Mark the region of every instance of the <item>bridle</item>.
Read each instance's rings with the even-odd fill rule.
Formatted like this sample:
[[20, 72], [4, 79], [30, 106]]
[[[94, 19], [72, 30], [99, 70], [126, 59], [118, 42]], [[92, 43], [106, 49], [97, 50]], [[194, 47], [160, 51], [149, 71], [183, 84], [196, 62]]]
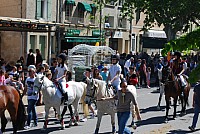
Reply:
[[[170, 74], [172, 78], [173, 75], [171, 74], [173, 73], [172, 70], [168, 70], [170, 71], [167, 75], [167, 77], [164, 77], [167, 79], [164, 81], [164, 85], [166, 85], [166, 83], [171, 83], [177, 81], [175, 80], [169, 80]], [[167, 69], [166, 71], [168, 71]], [[163, 75], [163, 74], [162, 73], [162, 75]]]
[[[94, 96], [97, 91], [96, 92], [97, 89], [95, 88], [97, 88], [94, 83], [94, 80], [92, 78], [90, 81], [89, 79], [89, 83], [91, 87], [89, 90], [91, 91], [89, 91], [90, 93], [91, 94], [86, 94], [86, 96], [92, 98], [94, 100], [95, 100], [95, 96]], [[91, 92], [92, 89], [93, 92]], [[87, 88], [87, 90], [88, 90], [88, 89]]]
[[42, 87], [44, 84], [44, 76], [40, 77], [42, 78], [38, 78], [42, 81], [40, 84], [40, 86], [33, 85], [35, 86], [33, 87], [38, 89], [38, 92], [40, 92]]

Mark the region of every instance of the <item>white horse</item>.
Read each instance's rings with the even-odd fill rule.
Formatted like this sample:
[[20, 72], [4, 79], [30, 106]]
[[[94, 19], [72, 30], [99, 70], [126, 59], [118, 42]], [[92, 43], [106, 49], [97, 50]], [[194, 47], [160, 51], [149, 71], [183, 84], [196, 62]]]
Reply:
[[[113, 90], [111, 88], [107, 88], [106, 83], [103, 81], [95, 79], [92, 79], [92, 81], [88, 83], [87, 88], [88, 91], [89, 89], [89, 96], [87, 91], [86, 97], [87, 100], [87, 97], [91, 98], [96, 99], [97, 109], [97, 116], [98, 118], [95, 131], [95, 134], [98, 134], [102, 117], [105, 113], [106, 113], [111, 116], [112, 133], [115, 133], [115, 119], [116, 107], [116, 103], [114, 99], [108, 99], [102, 100], [102, 98], [114, 97]], [[135, 97], [135, 99], [137, 95], [135, 86], [131, 85], [128, 85], [128, 89]], [[135, 112], [133, 110], [133, 116], [132, 116], [134, 119], [134, 114]]]
[[[38, 91], [36, 92], [42, 91], [43, 95], [43, 98], [45, 106], [45, 120], [43, 128], [43, 130], [46, 130], [48, 122], [48, 117], [50, 108], [53, 107], [56, 109], [58, 116], [58, 118], [61, 122], [61, 126], [64, 130], [65, 126], [64, 121], [63, 122], [63, 117], [61, 117], [60, 107], [62, 102], [61, 100], [62, 96], [60, 92], [52, 81], [51, 81], [46, 77], [44, 75], [38, 74], [34, 82], [34, 91]], [[65, 90], [68, 92], [68, 102], [73, 105], [75, 110], [74, 112], [75, 118], [76, 116], [75, 125], [79, 125], [76, 123], [79, 121], [79, 117], [78, 106], [80, 99], [85, 96], [86, 86], [87, 86], [85, 83], [81, 82], [80, 82], [71, 81], [67, 82]]]

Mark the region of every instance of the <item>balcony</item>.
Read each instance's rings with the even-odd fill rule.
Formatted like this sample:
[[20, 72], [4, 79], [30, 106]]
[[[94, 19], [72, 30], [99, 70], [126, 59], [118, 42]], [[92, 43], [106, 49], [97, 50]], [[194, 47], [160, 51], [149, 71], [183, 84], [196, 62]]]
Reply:
[[66, 16], [65, 18], [65, 22], [67, 23], [76, 24], [84, 24], [89, 25], [87, 24], [97, 25], [96, 22], [98, 22], [94, 20], [96, 19], [89, 19], [77, 17]]

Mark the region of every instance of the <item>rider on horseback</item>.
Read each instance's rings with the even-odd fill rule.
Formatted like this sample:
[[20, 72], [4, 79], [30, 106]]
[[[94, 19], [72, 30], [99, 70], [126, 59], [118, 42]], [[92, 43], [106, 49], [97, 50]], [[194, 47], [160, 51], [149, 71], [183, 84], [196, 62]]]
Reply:
[[111, 59], [112, 61], [112, 65], [110, 67], [108, 76], [107, 80], [107, 84], [110, 79], [109, 85], [108, 83], [109, 87], [111, 84], [115, 89], [115, 93], [119, 90], [121, 89], [120, 86], [121, 81], [120, 76], [122, 70], [121, 67], [118, 62], [119, 62], [119, 56], [117, 55], [112, 55]]
[[175, 59], [173, 62], [173, 64], [172, 68], [173, 72], [176, 76], [180, 78], [181, 84], [181, 94], [183, 97], [183, 92], [187, 83], [186, 82], [185, 78], [183, 77], [185, 77], [185, 73], [187, 69], [187, 66], [186, 59], [185, 57], [183, 61], [181, 58], [181, 54], [180, 52], [176, 52], [174, 53]]
[[58, 64], [55, 70], [55, 73], [53, 77], [55, 82], [59, 82], [56, 84], [58, 84], [58, 88], [62, 94], [64, 98], [64, 101], [65, 99], [64, 105], [68, 105], [68, 95], [66, 91], [64, 89], [66, 88], [64, 88], [62, 83], [66, 84], [66, 76], [68, 69], [67, 65], [65, 64], [66, 56], [64, 53], [62, 53], [58, 55]]

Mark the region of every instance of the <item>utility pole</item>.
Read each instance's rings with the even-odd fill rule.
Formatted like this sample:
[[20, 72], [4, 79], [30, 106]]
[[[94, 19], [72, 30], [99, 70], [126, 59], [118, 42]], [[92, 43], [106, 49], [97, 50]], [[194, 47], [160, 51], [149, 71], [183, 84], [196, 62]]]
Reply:
[[100, 43], [99, 43], [101, 47], [102, 45], [102, 4], [101, 0], [99, 0], [100, 6], [100, 22], [99, 26], [100, 30]]
[[129, 39], [130, 43], [129, 41], [130, 45], [130, 51], [134, 50], [133, 49], [132, 42], [132, 20], [133, 20], [131, 15], [129, 22], [130, 20], [130, 26], [129, 35]]

